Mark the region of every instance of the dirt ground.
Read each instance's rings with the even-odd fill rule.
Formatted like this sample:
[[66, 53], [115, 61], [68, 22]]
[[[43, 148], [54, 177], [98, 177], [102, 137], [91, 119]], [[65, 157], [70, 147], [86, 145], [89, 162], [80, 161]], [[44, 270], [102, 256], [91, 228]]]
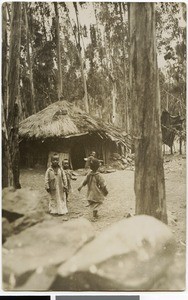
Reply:
[[[169, 155], [165, 157], [165, 162], [164, 166], [165, 170], [166, 196], [169, 225], [176, 238], [178, 245], [178, 249], [180, 252], [185, 251], [186, 229], [186, 161], [185, 156], [178, 155], [174, 156]], [[128, 213], [134, 214], [135, 207], [134, 192], [134, 171], [126, 169], [125, 170], [117, 171], [107, 174], [103, 174], [108, 186], [109, 193], [103, 205], [100, 210], [100, 216], [97, 222], [92, 222], [96, 233], [100, 231], [112, 223], [122, 219]], [[77, 180], [72, 182], [72, 193], [69, 200], [68, 205], [69, 214], [68, 218], [70, 219], [82, 216], [91, 221], [91, 210], [87, 207], [86, 194], [87, 189], [85, 186], [79, 193], [77, 189], [81, 182], [82, 182], [85, 177], [78, 172]], [[27, 169], [21, 170], [21, 177], [20, 179], [22, 187], [29, 187], [40, 192], [41, 202], [43, 208], [47, 213], [48, 209], [48, 195], [44, 188], [44, 177], [45, 169]], [[63, 223], [63, 217], [56, 217], [61, 218]]]

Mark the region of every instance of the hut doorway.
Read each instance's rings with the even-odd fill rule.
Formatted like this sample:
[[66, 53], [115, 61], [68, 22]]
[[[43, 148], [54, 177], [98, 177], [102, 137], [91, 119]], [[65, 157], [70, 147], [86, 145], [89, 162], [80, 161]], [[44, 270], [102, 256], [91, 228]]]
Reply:
[[71, 150], [71, 159], [73, 170], [80, 169], [80, 168], [84, 168], [85, 166], [85, 162], [84, 157], [85, 159], [86, 155], [83, 143], [80, 142], [76, 144], [75, 143]]

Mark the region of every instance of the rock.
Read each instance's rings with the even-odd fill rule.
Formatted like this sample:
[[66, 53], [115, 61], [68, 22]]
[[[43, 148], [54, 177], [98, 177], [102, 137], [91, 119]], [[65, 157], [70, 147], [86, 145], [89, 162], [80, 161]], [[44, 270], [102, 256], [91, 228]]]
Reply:
[[6, 218], [2, 218], [2, 238], [3, 244], [6, 240], [8, 236], [9, 237], [13, 232], [13, 229], [11, 225], [7, 219]]
[[176, 253], [174, 260], [170, 267], [168, 269], [165, 275], [163, 276], [162, 276], [155, 281], [153, 287], [154, 290], [158, 290], [177, 291], [181, 291], [185, 290], [186, 286], [186, 281], [185, 283], [186, 275], [186, 264], [185, 253], [180, 253], [182, 254]]
[[132, 163], [132, 159], [128, 157], [127, 156], [127, 161], [128, 163]]
[[112, 154], [113, 160], [116, 160], [121, 159], [121, 155], [118, 153], [114, 153]]
[[131, 213], [127, 213], [123, 216], [126, 218], [129, 218], [133, 216]]
[[57, 267], [55, 266], [51, 266], [49, 267], [39, 268], [33, 273], [31, 275], [25, 283], [25, 284], [19, 286], [15, 288], [15, 291], [19, 290], [20, 291], [26, 291], [31, 290], [31, 286], [33, 291], [44, 291], [49, 289], [49, 288], [52, 284], [57, 273]]
[[121, 160], [123, 164], [128, 164], [128, 162], [126, 158], [122, 158]]
[[43, 221], [45, 217], [45, 213], [40, 211], [38, 212], [34, 212], [27, 214], [22, 217], [18, 219], [12, 224], [13, 226], [14, 233], [17, 234], [26, 229], [38, 223]]
[[38, 209], [40, 205], [40, 198], [37, 192], [30, 189], [26, 189], [26, 188], [15, 190], [11, 188], [5, 188], [4, 190], [3, 188], [2, 198], [2, 202], [3, 216], [5, 216], [10, 222], [14, 221], [18, 218], [21, 217], [26, 214], [34, 212], [40, 209]]
[[79, 287], [79, 290], [117, 290], [152, 290], [154, 282], [166, 273], [168, 268], [173, 262], [176, 246], [176, 244], [172, 234], [167, 226], [155, 218], [148, 216], [135, 216], [130, 218], [122, 220], [112, 225], [102, 232], [96, 238], [86, 245], [72, 257], [60, 266], [58, 270], [58, 276], [52, 286], [55, 289], [69, 290], [70, 289], [75, 290]]
[[168, 223], [171, 224], [178, 225], [176, 224], [178, 220], [176, 216], [175, 217], [174, 212], [172, 212], [168, 211]]
[[[46, 220], [25, 230], [18, 234], [10, 237], [4, 245], [3, 252], [3, 258], [2, 262], [3, 268], [3, 280], [10, 290], [26, 284], [27, 280], [36, 272], [36, 274], [43, 273], [43, 271], [62, 263], [68, 259], [86, 243], [91, 240], [94, 236], [92, 225], [86, 219], [82, 218], [75, 220], [64, 222], [59, 218], [55, 218], [57, 219]], [[33, 290], [34, 286], [30, 286], [29, 289]], [[49, 286], [45, 286], [45, 290], [49, 288]], [[50, 278], [51, 283], [52, 278]]]

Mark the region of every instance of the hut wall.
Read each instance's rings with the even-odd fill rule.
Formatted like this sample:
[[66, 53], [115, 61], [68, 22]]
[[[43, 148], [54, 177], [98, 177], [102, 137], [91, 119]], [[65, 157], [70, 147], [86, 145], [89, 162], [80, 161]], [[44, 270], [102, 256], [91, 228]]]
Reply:
[[99, 159], [103, 159], [102, 150], [102, 145], [104, 142], [101, 138], [94, 134], [93, 135], [87, 136], [86, 136], [84, 141], [84, 145], [86, 156], [87, 158], [93, 150], [94, 151], [96, 152], [96, 157]]
[[45, 164], [47, 160], [48, 155], [48, 151], [46, 147], [45, 148], [42, 142], [43, 141], [28, 141], [22, 140], [24, 141], [21, 141], [19, 146], [20, 154], [20, 165], [21, 167], [25, 167], [32, 168], [36, 166], [36, 165], [45, 166]]
[[119, 153], [121, 154], [119, 149], [118, 148], [118, 147], [115, 142], [113, 142], [109, 140], [106, 141], [106, 142], [102, 144], [102, 148], [103, 156], [104, 164], [109, 164], [111, 158], [113, 153]]
[[62, 165], [62, 163], [65, 158], [69, 160], [70, 162], [70, 167], [72, 166], [70, 158], [70, 154], [71, 144], [72, 144], [70, 139], [49, 139], [48, 144], [48, 158], [47, 167], [49, 167], [51, 163], [51, 158], [54, 153], [59, 153], [60, 165]]
[[85, 168], [85, 162], [84, 158], [89, 156], [92, 151], [95, 151], [97, 158], [103, 160], [104, 164], [108, 164], [112, 155], [112, 153], [117, 152], [123, 155], [121, 147], [116, 145], [116, 143], [101, 137], [96, 134], [89, 135], [76, 137], [57, 139], [48, 139], [44, 141], [41, 140], [37, 141], [24, 141], [24, 140], [20, 143], [21, 163], [21, 167], [27, 167], [34, 168], [36, 165], [40, 165], [46, 168], [50, 165], [51, 157], [52, 153], [60, 153], [60, 164], [64, 158], [68, 158], [70, 162], [70, 166], [74, 169]]

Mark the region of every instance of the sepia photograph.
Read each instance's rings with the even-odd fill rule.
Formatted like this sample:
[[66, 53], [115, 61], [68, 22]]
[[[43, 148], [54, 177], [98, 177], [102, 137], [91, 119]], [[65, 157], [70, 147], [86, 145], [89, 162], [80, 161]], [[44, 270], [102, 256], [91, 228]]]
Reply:
[[178, 2], [34, 2], [11, 2], [3, 2], [1, 7], [2, 41], [2, 237], [2, 291], [22, 291], [101, 292], [184, 291], [186, 284], [186, 136], [186, 4]]

